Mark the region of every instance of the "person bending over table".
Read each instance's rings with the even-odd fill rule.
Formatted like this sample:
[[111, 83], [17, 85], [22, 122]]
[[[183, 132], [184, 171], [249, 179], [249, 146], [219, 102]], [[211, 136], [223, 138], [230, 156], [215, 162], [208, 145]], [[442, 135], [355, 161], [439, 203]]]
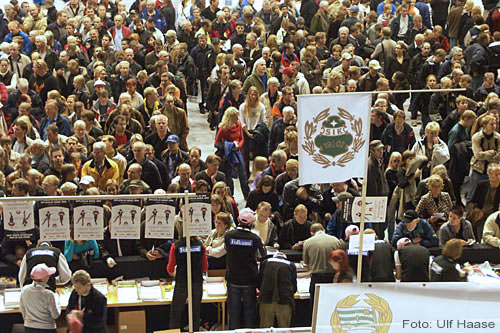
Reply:
[[280, 232], [279, 238], [280, 242], [280, 248], [285, 249], [302, 250], [303, 245], [304, 241], [310, 237], [310, 228], [312, 224], [310, 221], [307, 221], [308, 212], [307, 208], [303, 204], [299, 204], [294, 210], [294, 218], [285, 223], [283, 227]]
[[105, 296], [92, 286], [90, 274], [83, 270], [79, 270], [72, 274], [71, 280], [74, 288], [70, 296], [66, 312], [66, 317], [70, 331], [75, 333], [74, 326], [78, 326], [82, 327], [82, 333], [106, 333], [107, 307], [107, 300]]

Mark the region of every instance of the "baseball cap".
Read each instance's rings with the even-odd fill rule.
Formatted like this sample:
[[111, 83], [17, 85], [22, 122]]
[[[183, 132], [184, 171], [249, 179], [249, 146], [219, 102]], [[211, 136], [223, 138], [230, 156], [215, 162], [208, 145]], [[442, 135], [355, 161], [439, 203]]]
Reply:
[[179, 137], [177, 135], [173, 134], [171, 135], [169, 135], [167, 139], [167, 143], [171, 142], [174, 143], [178, 143], [179, 141]]
[[397, 243], [397, 247], [398, 251], [400, 249], [406, 245], [412, 242], [411, 241], [409, 238], [405, 237], [404, 237], [400, 239], [399, 239]]
[[348, 60], [352, 59], [352, 55], [348, 52], [344, 52], [342, 55], [342, 59]]
[[374, 68], [372, 69], [380, 70], [381, 68], [381, 67], [378, 60], [370, 60], [369, 64], [369, 68]]
[[240, 211], [238, 219], [239, 219], [240, 224], [246, 225], [250, 225], [254, 223], [255, 219], [255, 214], [253, 210], [249, 208], [244, 208], [244, 209]]
[[98, 86], [100, 85], [105, 86], [105, 82], [99, 79], [95, 81], [94, 86]]
[[91, 183], [95, 183], [95, 181], [93, 177], [88, 175], [86, 176], [85, 176], [80, 180], [80, 184], [89, 185]]
[[415, 219], [419, 218], [419, 214], [414, 210], [406, 210], [403, 216], [403, 220], [405, 223], [409, 223]]
[[350, 225], [345, 229], [346, 239], [349, 239], [350, 235], [355, 235], [359, 233], [359, 228], [355, 225]]
[[380, 141], [382, 140], [372, 140], [369, 145], [369, 149], [372, 150], [374, 150], [385, 147], [384, 146], [384, 144]]
[[282, 69], [281, 68], [280, 73], [281, 73], [286, 75], [290, 77], [293, 77], [294, 75], [294, 70], [290, 67], [286, 67]]
[[44, 262], [33, 267], [30, 274], [32, 279], [35, 280], [40, 280], [45, 278], [56, 273], [56, 268], [52, 267], [48, 267]]

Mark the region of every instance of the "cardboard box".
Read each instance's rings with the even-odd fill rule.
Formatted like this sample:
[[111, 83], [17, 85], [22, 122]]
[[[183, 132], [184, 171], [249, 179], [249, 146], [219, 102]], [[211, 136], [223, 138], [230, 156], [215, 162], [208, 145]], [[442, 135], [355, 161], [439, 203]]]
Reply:
[[123, 311], [119, 310], [121, 311], [117, 311], [116, 318], [116, 325], [118, 333], [141, 333], [146, 332], [146, 318], [144, 310], [128, 311]]

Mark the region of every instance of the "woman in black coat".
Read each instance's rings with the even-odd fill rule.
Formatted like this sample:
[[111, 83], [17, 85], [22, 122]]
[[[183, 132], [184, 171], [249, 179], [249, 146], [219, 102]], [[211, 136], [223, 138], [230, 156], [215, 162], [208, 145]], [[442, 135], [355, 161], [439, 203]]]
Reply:
[[279, 211], [279, 197], [275, 190], [274, 177], [267, 175], [262, 177], [257, 185], [257, 188], [249, 193], [249, 194], [246, 206], [250, 208], [254, 211], [256, 211], [260, 202], [265, 201], [271, 204], [272, 208], [272, 212]]
[[107, 307], [107, 298], [91, 285], [91, 276], [84, 270], [77, 270], [72, 277], [73, 290], [70, 296], [66, 312], [67, 319], [74, 317], [79, 318], [83, 325], [83, 329], [82, 333], [106, 333]]
[[385, 77], [390, 80], [393, 85], [394, 83], [392, 79], [393, 74], [399, 71], [405, 73], [403, 74], [408, 74], [408, 70], [410, 62], [410, 58], [407, 53], [407, 45], [403, 41], [399, 41], [396, 45], [394, 49], [395, 54], [388, 57], [387, 62], [384, 66], [385, 72]]
[[456, 282], [465, 281], [465, 276], [463, 272], [457, 270], [457, 260], [461, 257], [462, 253], [463, 245], [464, 241], [460, 239], [450, 239], [445, 245], [443, 249], [442, 254], [434, 259], [431, 265], [431, 282]]

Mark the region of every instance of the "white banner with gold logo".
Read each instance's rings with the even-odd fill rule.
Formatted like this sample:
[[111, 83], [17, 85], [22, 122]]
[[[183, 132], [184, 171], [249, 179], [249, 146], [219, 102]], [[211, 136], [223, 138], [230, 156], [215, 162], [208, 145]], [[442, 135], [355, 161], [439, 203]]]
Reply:
[[371, 93], [365, 94], [348, 94], [306, 95], [298, 96], [299, 165], [299, 185], [318, 183], [327, 183], [345, 181], [353, 177], [364, 177], [367, 164], [369, 141]]
[[500, 317], [498, 313], [498, 306], [500, 302], [500, 284], [450, 283], [384, 283], [362, 284], [358, 286], [354, 284], [322, 284], [316, 286], [316, 291], [320, 295], [316, 299], [313, 320], [313, 333], [357, 333], [424, 332], [455, 333], [468, 332], [472, 333], [483, 332], [500, 332]]

